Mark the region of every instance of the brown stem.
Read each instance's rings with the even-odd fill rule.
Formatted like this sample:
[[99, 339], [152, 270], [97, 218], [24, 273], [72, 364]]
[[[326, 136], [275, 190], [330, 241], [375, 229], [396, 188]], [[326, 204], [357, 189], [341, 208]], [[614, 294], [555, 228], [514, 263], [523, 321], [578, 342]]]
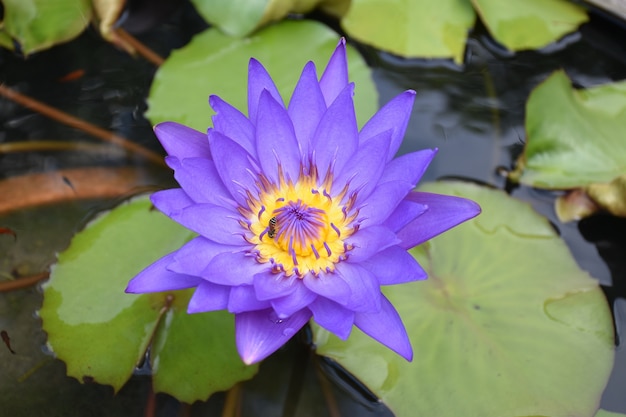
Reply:
[[160, 66], [164, 63], [164, 59], [149, 48], [131, 35], [122, 28], [117, 28], [113, 30], [114, 34], [119, 37], [121, 41], [126, 43], [136, 50], [137, 53], [156, 66]]
[[222, 410], [221, 417], [236, 417], [240, 416], [241, 400], [241, 384], [237, 383], [226, 393], [226, 397], [224, 405]]
[[15, 279], [10, 281], [0, 282], [0, 292], [7, 292], [26, 288], [36, 284], [37, 283], [48, 278], [49, 276], [49, 272], [43, 272], [32, 276]]
[[0, 83], [0, 95], [5, 97], [21, 105], [55, 120], [59, 122], [86, 132], [106, 142], [112, 143], [125, 149], [130, 152], [138, 154], [159, 165], [165, 166], [164, 160], [162, 156], [127, 139], [66, 113], [56, 109], [41, 102], [18, 92]]

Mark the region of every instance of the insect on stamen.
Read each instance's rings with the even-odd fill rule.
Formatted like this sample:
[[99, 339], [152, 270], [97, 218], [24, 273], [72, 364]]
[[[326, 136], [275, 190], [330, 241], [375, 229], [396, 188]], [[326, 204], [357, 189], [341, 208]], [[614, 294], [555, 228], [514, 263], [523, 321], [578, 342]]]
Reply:
[[267, 234], [270, 239], [273, 239], [276, 235], [276, 226], [277, 222], [276, 217], [272, 217], [269, 221], [268, 228], [268, 232]]

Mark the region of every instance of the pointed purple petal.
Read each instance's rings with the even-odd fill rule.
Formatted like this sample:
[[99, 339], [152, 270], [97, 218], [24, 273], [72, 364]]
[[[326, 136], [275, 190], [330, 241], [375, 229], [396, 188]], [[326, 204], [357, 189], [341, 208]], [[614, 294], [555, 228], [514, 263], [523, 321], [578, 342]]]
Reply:
[[249, 365], [261, 361], [281, 347], [305, 325], [311, 317], [311, 313], [307, 310], [302, 310], [296, 313], [287, 319], [281, 320], [271, 320], [272, 309], [262, 311], [243, 313], [235, 315], [236, 344], [238, 351], [244, 363]]
[[391, 141], [386, 160], [389, 161], [394, 157], [400, 146], [403, 139], [408, 124], [416, 94], [415, 91], [409, 90], [397, 96], [380, 109], [365, 125], [360, 132], [359, 138], [362, 144], [382, 132], [389, 130], [393, 130]]
[[409, 338], [400, 317], [395, 309], [389, 301], [382, 295], [381, 310], [377, 313], [356, 313], [354, 323], [363, 332], [381, 343], [400, 355], [409, 361], [413, 359], [413, 353]]
[[379, 182], [382, 183], [392, 181], [402, 180], [412, 184], [412, 187], [415, 187], [428, 167], [438, 150], [436, 149], [426, 149], [403, 155], [390, 161], [386, 167]]
[[288, 107], [288, 113], [293, 123], [295, 133], [302, 151], [302, 156], [305, 162], [310, 155], [311, 149], [311, 141], [323, 114], [327, 108], [317, 78], [315, 66], [314, 62], [308, 62], [305, 66], [298, 82], [295, 88]]
[[359, 265], [344, 262], [336, 265], [336, 272], [349, 286], [351, 290], [350, 302], [345, 307], [357, 312], [376, 312], [380, 310], [381, 306], [381, 295], [379, 283], [375, 276]]
[[271, 300], [271, 304], [278, 318], [285, 318], [306, 307], [319, 296], [311, 291], [300, 281], [298, 281], [295, 286], [295, 291], [287, 296]]
[[303, 283], [308, 289], [317, 294], [335, 301], [344, 306], [348, 303], [351, 295], [351, 291], [349, 285], [342, 279], [331, 272], [332, 273], [321, 273], [317, 276], [310, 274], [306, 274], [302, 280]]
[[262, 64], [252, 57], [249, 62], [248, 75], [248, 112], [249, 120], [254, 124], [256, 124], [260, 98], [262, 92], [265, 90], [269, 91], [276, 101], [284, 105], [281, 97], [271, 77]]
[[341, 172], [337, 172], [333, 181], [333, 191], [340, 192], [346, 183], [349, 183], [349, 191], [358, 191], [359, 197], [363, 199], [369, 196], [379, 181], [385, 167], [385, 160], [380, 156], [386, 154], [389, 144], [390, 132], [383, 132], [375, 138], [373, 138], [363, 145], [359, 147], [353, 157], [348, 160]]
[[253, 281], [256, 297], [260, 300], [270, 300], [288, 295], [294, 292], [298, 284], [298, 278], [294, 275], [290, 277], [287, 277], [282, 274], [275, 274], [268, 270], [255, 274]]
[[198, 203], [204, 203], [221, 204], [230, 201], [234, 204], [231, 196], [229, 192], [224, 186], [213, 161], [205, 158], [187, 158], [180, 160], [176, 158], [166, 157], [168, 164], [174, 171], [174, 177], [188, 196]]
[[360, 229], [345, 241], [355, 248], [348, 252], [348, 258], [350, 262], [355, 263], [361, 262], [367, 259], [390, 246], [398, 244], [400, 241], [395, 234], [391, 230], [384, 226], [373, 226]]
[[130, 281], [125, 291], [128, 293], [138, 293], [157, 292], [184, 289], [194, 287], [204, 281], [198, 277], [172, 272], [167, 269], [167, 265], [171, 263], [173, 259], [174, 253], [171, 253], [153, 263], [144, 269], [132, 279]]
[[235, 314], [245, 312], [269, 309], [271, 306], [270, 302], [266, 300], [261, 301], [257, 299], [253, 286], [249, 285], [245, 285], [243, 286], [231, 287], [228, 303], [228, 311]]
[[396, 234], [403, 241], [399, 246], [408, 249], [418, 245], [459, 224], [480, 214], [481, 210], [480, 206], [474, 202], [464, 198], [421, 192], [411, 192], [407, 197], [408, 200], [428, 206], [428, 210], [407, 225]]
[[226, 252], [237, 252], [243, 249], [239, 246], [229, 246], [212, 241], [202, 236], [197, 236], [175, 252], [173, 262], [168, 267], [169, 270], [180, 273], [186, 273], [191, 275], [200, 276], [205, 270], [210, 261], [217, 255]]
[[380, 285], [390, 285], [409, 282], [426, 279], [427, 274], [411, 254], [404, 249], [397, 246], [392, 246], [376, 254], [360, 264], [369, 271], [377, 278]]
[[341, 306], [335, 302], [323, 297], [318, 297], [315, 301], [310, 304], [309, 308], [313, 314], [315, 322], [327, 330], [333, 333], [345, 341], [349, 336], [351, 332], [355, 315], [354, 311]]
[[216, 255], [210, 262], [201, 275], [205, 279], [216, 284], [233, 286], [246, 285], [252, 285], [254, 276], [268, 267], [259, 263], [252, 257], [246, 256], [242, 253], [233, 253], [227, 252]]
[[428, 210], [427, 206], [403, 199], [392, 213], [385, 221], [383, 225], [387, 227], [394, 232], [397, 232], [409, 223]]
[[209, 96], [209, 104], [216, 112], [212, 119], [215, 130], [228, 137], [241, 146], [251, 155], [256, 159], [255, 130], [254, 126], [250, 120], [242, 113], [237, 109], [216, 95]]
[[233, 245], [237, 246], [248, 245], [244, 237], [245, 231], [239, 223], [239, 217], [238, 213], [223, 207], [209, 204], [195, 204], [184, 209], [179, 213], [174, 213], [170, 216], [180, 224], [192, 230], [213, 241], [227, 245]]
[[344, 38], [341, 38], [326, 67], [319, 82], [327, 107], [328, 107], [332, 104], [340, 93], [345, 89], [349, 82], [348, 73], [348, 68], [346, 52], [346, 43]]
[[358, 130], [352, 97], [354, 85], [350, 84], [344, 89], [322, 117], [313, 138], [312, 147], [314, 161], [322, 178], [326, 175], [327, 171], [332, 168], [336, 172], [341, 172], [345, 164], [354, 154], [358, 146]]
[[261, 94], [257, 120], [256, 141], [259, 160], [264, 173], [274, 184], [279, 184], [278, 167], [280, 165], [284, 174], [294, 182], [298, 179], [301, 164], [300, 151], [291, 120], [286, 110], [274, 100], [266, 89]]
[[210, 159], [211, 155], [206, 134], [202, 133], [183, 125], [173, 122], [164, 122], [154, 126], [154, 131], [159, 140], [168, 154], [177, 158], [181, 159], [189, 157], [201, 157]]
[[193, 200], [180, 188], [156, 191], [150, 197], [152, 204], [161, 212], [170, 217], [180, 213], [185, 208], [194, 204]]
[[364, 219], [361, 224], [363, 228], [371, 225], [376, 225], [385, 221], [409, 192], [413, 188], [411, 184], [405, 181], [392, 181], [379, 184], [369, 196], [361, 203], [362, 205], [359, 209], [359, 217]]
[[205, 281], [198, 286], [189, 302], [187, 310], [188, 313], [198, 313], [212, 311], [223, 310], [227, 308], [229, 295], [231, 287], [218, 285]]
[[241, 205], [246, 205], [246, 197], [245, 190], [256, 190], [255, 183], [258, 177], [259, 169], [251, 160], [251, 156], [247, 153], [245, 149], [230, 139], [215, 130], [211, 129], [208, 134], [209, 140], [217, 171], [224, 185], [229, 191], [232, 197]]

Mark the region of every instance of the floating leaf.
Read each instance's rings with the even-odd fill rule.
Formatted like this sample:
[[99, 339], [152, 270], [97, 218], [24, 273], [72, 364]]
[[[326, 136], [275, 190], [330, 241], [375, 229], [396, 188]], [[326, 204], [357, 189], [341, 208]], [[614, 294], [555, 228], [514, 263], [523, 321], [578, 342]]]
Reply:
[[191, 316], [186, 313], [189, 291], [138, 295], [124, 293], [127, 283], [139, 271], [160, 257], [174, 250], [190, 239], [191, 233], [156, 210], [152, 210], [150, 201], [144, 197], [122, 205], [91, 222], [86, 229], [75, 236], [69, 248], [60, 254], [49, 281], [44, 285], [44, 301], [40, 313], [44, 329], [48, 334], [48, 344], [57, 356], [66, 363], [68, 374], [80, 380], [90, 380], [111, 385], [118, 391], [142, 359], [148, 344], [154, 339], [152, 358], [155, 389], [168, 393], [186, 402], [205, 399], [213, 392], [226, 389], [241, 380], [251, 377], [256, 371], [256, 367], [246, 367], [239, 358], [234, 345], [234, 322], [230, 315], [219, 312]]
[[[68, 41], [79, 35], [90, 22], [92, 10], [90, 0], [3, 0], [4, 11], [3, 24], [2, 28], [6, 35], [17, 41], [25, 55], [48, 48], [56, 44]], [[2, 44], [7, 45], [3, 40]]]
[[613, 329], [610, 309], [596, 281], [578, 267], [565, 244], [554, 232], [548, 221], [534, 212], [530, 207], [507, 196], [502, 192], [464, 183], [453, 182], [428, 184], [422, 187], [424, 191], [462, 196], [478, 202], [484, 211], [480, 216], [412, 250], [413, 254], [429, 273], [429, 280], [385, 288], [385, 293], [397, 308], [407, 328], [415, 353], [413, 361], [408, 362], [355, 329], [347, 341], [342, 341], [320, 328], [314, 328], [314, 339], [318, 353], [333, 358], [365, 384], [389, 406], [396, 416], [465, 416], [472, 417], [547, 416], [556, 417], [593, 415], [612, 368], [613, 356]]
[[512, 2], [503, 2], [499, 0], [471, 0], [482, 21], [495, 39], [509, 49], [515, 51], [529, 49], [537, 49], [542, 48], [558, 40], [565, 35], [576, 30], [579, 25], [587, 21], [588, 17], [584, 8], [566, 0], [528, 0]]
[[626, 417], [626, 414], [619, 413], [615, 412], [611, 412], [606, 410], [600, 409], [595, 415], [595, 417]]
[[[207, 103], [209, 94], [217, 95], [245, 113], [247, 108], [247, 70], [250, 57], [254, 57], [266, 67], [284, 98], [289, 98], [302, 69], [308, 60], [316, 61], [317, 69], [324, 68], [330, 51], [334, 49], [339, 38], [337, 34], [322, 24], [309, 21], [284, 21], [261, 31], [249, 38], [239, 39], [229, 37], [214, 29], [210, 29], [194, 37], [188, 45], [172, 54], [156, 74], [150, 93], [148, 116], [152, 122], [175, 121], [204, 132], [211, 123], [210, 118], [212, 111]], [[348, 47], [350, 77], [357, 85], [355, 96], [356, 109], [359, 120], [363, 123], [377, 110], [377, 94], [368, 69], [363, 60], [354, 49]]]
[[582, 90], [573, 89], [567, 76], [562, 70], [554, 73], [531, 93], [526, 106], [526, 124], [527, 140], [523, 154], [512, 177], [525, 184], [540, 188], [557, 189], [567, 189], [583, 187], [593, 183], [604, 183], [609, 182], [626, 172], [626, 142], [623, 135], [626, 130], [626, 82], [618, 82]]
[[476, 15], [468, 0], [407, 0], [390, 2], [386, 0], [352, 0], [350, 8], [341, 22], [342, 27], [351, 37], [380, 49], [405, 57], [452, 58], [457, 65], [462, 63], [468, 31], [473, 27]]

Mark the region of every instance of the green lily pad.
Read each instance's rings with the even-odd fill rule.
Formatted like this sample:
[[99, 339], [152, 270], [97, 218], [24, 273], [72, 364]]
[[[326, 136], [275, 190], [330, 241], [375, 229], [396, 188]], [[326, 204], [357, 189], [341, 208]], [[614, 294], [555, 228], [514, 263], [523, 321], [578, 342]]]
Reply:
[[68, 41], [79, 35], [90, 22], [92, 12], [90, 0], [3, 0], [4, 14], [2, 25], [2, 30], [10, 37], [16, 40], [25, 55], [48, 48], [56, 44]]
[[462, 63], [468, 31], [474, 26], [476, 15], [469, 1], [465, 0], [407, 0], [390, 2], [386, 0], [352, 0], [351, 6], [341, 22], [342, 27], [351, 37], [380, 49], [405, 57], [452, 58], [457, 65]]
[[413, 254], [430, 275], [428, 280], [385, 288], [385, 294], [397, 308], [406, 326], [415, 352], [413, 362], [408, 362], [355, 329], [348, 341], [342, 341], [319, 327], [314, 328], [314, 340], [319, 354], [331, 357], [365, 384], [389, 406], [396, 416], [472, 416], [482, 417], [545, 416], [556, 417], [593, 415], [611, 370], [614, 356], [612, 317], [605, 298], [596, 281], [578, 267], [565, 244], [554, 232], [548, 221], [533, 211], [529, 205], [516, 201], [502, 192], [470, 184], [452, 182], [425, 184], [421, 190], [470, 198], [481, 205], [483, 213], [475, 219], [457, 227], [412, 250]]
[[512, 2], [503, 2], [499, 0], [471, 0], [481, 19], [493, 37], [507, 48], [514, 51], [542, 48], [556, 41], [565, 35], [576, 30], [579, 25], [587, 21], [588, 17], [584, 8], [566, 0], [528, 0]]
[[[337, 34], [322, 24], [310, 21], [283, 21], [244, 39], [231, 38], [214, 29], [210, 29], [194, 37], [188, 45], [172, 54], [156, 73], [148, 99], [149, 107], [147, 115], [153, 123], [176, 121], [204, 132], [211, 123], [210, 117], [213, 112], [207, 104], [209, 94], [215, 94], [245, 113], [247, 106], [247, 73], [249, 58], [253, 57], [260, 61], [269, 72], [285, 100], [289, 98], [306, 62], [310, 60], [315, 62], [320, 75], [339, 39]], [[353, 48], [348, 47], [350, 79], [356, 83], [355, 102], [357, 115], [362, 125], [377, 109], [377, 93], [368, 68], [363, 60]]]
[[619, 413], [615, 412], [611, 412], [606, 410], [600, 409], [595, 415], [595, 417], [626, 417], [626, 414]]
[[234, 340], [234, 323], [231, 316], [222, 312], [187, 315], [186, 308], [191, 291], [137, 295], [124, 293], [128, 281], [145, 267], [160, 257], [178, 248], [192, 237], [191, 232], [154, 210], [146, 196], [120, 206], [96, 219], [74, 237], [68, 249], [61, 253], [48, 281], [44, 286], [44, 301], [40, 312], [50, 348], [67, 366], [67, 374], [83, 381], [91, 381], [111, 385], [116, 391], [120, 389], [143, 358], [148, 345], [154, 340], [151, 353], [155, 390], [166, 392], [186, 402], [206, 399], [213, 392], [226, 389], [238, 381], [250, 378], [258, 367], [244, 365], [236, 352]]
[[541, 84], [531, 93], [526, 106], [526, 124], [527, 140], [524, 151], [512, 176], [522, 183], [540, 188], [557, 189], [566, 189], [579, 188], [594, 183], [608, 183], [626, 172], [626, 142], [623, 135], [626, 130], [626, 82], [613, 83], [581, 90], [573, 89], [567, 75], [562, 71], [557, 71]]

